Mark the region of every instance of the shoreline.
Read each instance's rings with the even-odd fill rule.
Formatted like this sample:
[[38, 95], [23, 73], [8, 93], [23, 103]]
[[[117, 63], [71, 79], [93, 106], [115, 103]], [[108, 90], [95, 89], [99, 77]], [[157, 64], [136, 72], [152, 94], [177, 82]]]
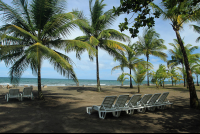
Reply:
[[[40, 86], [43, 87], [45, 86], [49, 87], [53, 87], [58, 86], [69, 87], [73, 86], [71, 87], [95, 87], [98, 85], [96, 84], [90, 84], [86, 85], [82, 84], [84, 85], [79, 85], [79, 86], [75, 84], [67, 85], [62, 84], [58, 85], [60, 84], [52, 85], [47, 85], [49, 84], [45, 85], [46, 84]], [[17, 85], [13, 84], [1, 84], [0, 82], [0, 86], [1, 86], [5, 88], [6, 88], [7, 85], [8, 85], [12, 87], [27, 87], [31, 86], [36, 87], [38, 86], [31, 84], [23, 84]], [[125, 87], [131, 86], [129, 85], [122, 85], [124, 86], [118, 85], [111, 85], [101, 84], [101, 87], [110, 86], [110, 87], [114, 86]], [[166, 86], [172, 86], [172, 84], [163, 84]], [[139, 86], [147, 86], [147, 84], [142, 84]], [[180, 85], [185, 85], [182, 83], [178, 84], [176, 84], [177, 86]], [[150, 86], [156, 86], [156, 84], [150, 84]], [[133, 86], [138, 86], [135, 84], [133, 84]], [[194, 83], [195, 85], [197, 84], [195, 83]], [[174, 84], [173, 84], [174, 86], [176, 85]]]

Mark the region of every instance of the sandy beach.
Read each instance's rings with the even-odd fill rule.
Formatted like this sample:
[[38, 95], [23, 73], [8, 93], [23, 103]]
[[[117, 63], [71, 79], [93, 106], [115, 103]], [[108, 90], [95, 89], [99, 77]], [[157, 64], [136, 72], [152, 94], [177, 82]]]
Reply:
[[[158, 89], [154, 86], [146, 87], [148, 86], [142, 86], [140, 95], [149, 94], [169, 92], [168, 100], [174, 103], [173, 108], [169, 107], [163, 110], [157, 109], [154, 111], [147, 111], [143, 114], [136, 111], [133, 115], [128, 115], [124, 112], [122, 112], [119, 118], [113, 117], [111, 113], [108, 113], [105, 119], [100, 119], [97, 112], [95, 111], [90, 115], [86, 113], [86, 107], [94, 105], [100, 105], [105, 97], [105, 96], [116, 95], [129, 94], [130, 98], [133, 94], [137, 94], [137, 88], [130, 89], [129, 87], [109, 86], [102, 86], [102, 92], [96, 92], [96, 87], [92, 86], [88, 87], [78, 87], [74, 86], [70, 87], [65, 86], [61, 87], [49, 86], [46, 88], [42, 88], [45, 97], [45, 101], [39, 101], [37, 98], [37, 87], [32, 88], [36, 100], [25, 99], [21, 102], [16, 99], [12, 99], [7, 103], [5, 99], [5, 94], [10, 90], [5, 88], [0, 89], [0, 133], [97, 133], [95, 132], [104, 133], [175, 133], [199, 133], [200, 129], [199, 125], [200, 119], [200, 110], [191, 109], [189, 105], [189, 90], [181, 85], [175, 86], [166, 85], [164, 89], [162, 88]], [[200, 98], [200, 86], [196, 86], [197, 94]], [[24, 87], [16, 87], [22, 92]]]

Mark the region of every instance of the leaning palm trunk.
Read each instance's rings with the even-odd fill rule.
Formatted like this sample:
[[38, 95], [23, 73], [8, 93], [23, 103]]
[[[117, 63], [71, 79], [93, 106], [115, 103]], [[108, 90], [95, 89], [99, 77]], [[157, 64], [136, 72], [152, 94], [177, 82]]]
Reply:
[[100, 84], [99, 73], [99, 69], [98, 56], [98, 46], [96, 46], [96, 51], [97, 49], [96, 54], [96, 63], [97, 77], [97, 92], [100, 92], [101, 90]]
[[188, 60], [187, 54], [184, 48], [184, 46], [179, 33], [177, 29], [176, 31], [175, 27], [174, 29], [176, 33], [177, 38], [181, 48], [182, 54], [183, 52], [185, 66], [187, 75], [187, 82], [189, 87], [190, 97], [190, 107], [193, 108], [197, 108], [199, 107], [199, 103], [198, 98], [196, 92], [196, 90], [194, 84], [192, 75]]
[[185, 85], [186, 81], [185, 83], [186, 80], [184, 72], [184, 64], [182, 64], [183, 72], [184, 85], [185, 88], [186, 84]]

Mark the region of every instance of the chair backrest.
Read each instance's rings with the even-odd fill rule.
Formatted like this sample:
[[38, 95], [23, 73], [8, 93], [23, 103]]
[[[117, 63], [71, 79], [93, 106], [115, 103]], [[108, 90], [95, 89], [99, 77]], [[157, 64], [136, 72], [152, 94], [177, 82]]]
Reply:
[[103, 101], [101, 105], [100, 110], [110, 109], [112, 106], [117, 97], [118, 96], [106, 96]]
[[156, 102], [161, 103], [163, 103], [167, 97], [169, 93], [170, 92], [165, 92], [160, 96], [159, 100], [158, 98]]
[[161, 94], [162, 93], [155, 93], [149, 100], [147, 103], [150, 104], [154, 104]]
[[33, 88], [31, 87], [25, 87], [23, 90], [23, 95], [30, 95], [31, 93]]
[[141, 94], [137, 94], [132, 96], [127, 104], [129, 106], [136, 106], [138, 101], [141, 99]]
[[15, 96], [19, 94], [19, 89], [10, 89], [9, 92], [10, 97], [11, 96]]
[[140, 101], [145, 104], [147, 104], [147, 102], [152, 96], [152, 94], [145, 94], [141, 99]]
[[114, 105], [114, 107], [124, 107], [128, 99], [129, 99], [129, 95], [120, 95], [117, 99]]

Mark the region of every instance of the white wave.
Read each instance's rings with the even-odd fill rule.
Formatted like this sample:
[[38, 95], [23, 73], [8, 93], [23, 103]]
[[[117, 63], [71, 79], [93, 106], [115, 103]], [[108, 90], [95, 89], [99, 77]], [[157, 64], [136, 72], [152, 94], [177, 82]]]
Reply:
[[0, 83], [0, 85], [5, 85], [3, 86], [11, 85], [13, 84], [7, 83]]
[[64, 84], [45, 84], [48, 86], [67, 86]]
[[[89, 84], [87, 85], [91, 85], [94, 86], [98, 84]], [[107, 85], [105, 84], [99, 84], [102, 85]]]

